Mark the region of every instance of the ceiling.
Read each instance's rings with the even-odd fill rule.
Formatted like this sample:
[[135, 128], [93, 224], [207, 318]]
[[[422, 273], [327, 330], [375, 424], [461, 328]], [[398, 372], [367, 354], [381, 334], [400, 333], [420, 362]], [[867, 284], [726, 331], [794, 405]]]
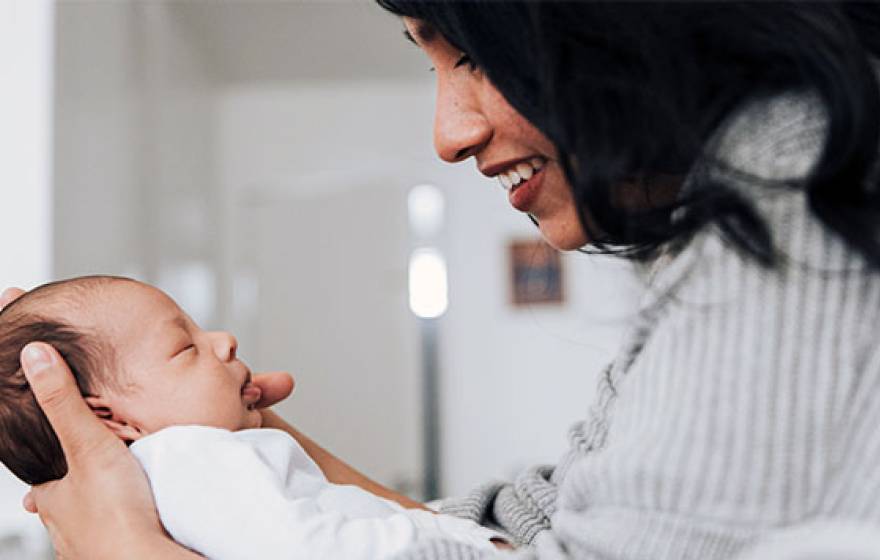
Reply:
[[196, 43], [204, 53], [217, 80], [233, 83], [261, 81], [377, 79], [430, 80], [429, 63], [422, 53], [404, 39], [399, 19], [383, 10], [370, 0], [347, 1], [277, 1], [238, 0], [234, 1], [186, 1], [170, 2], [166, 7], [175, 14], [174, 18], [191, 31]]

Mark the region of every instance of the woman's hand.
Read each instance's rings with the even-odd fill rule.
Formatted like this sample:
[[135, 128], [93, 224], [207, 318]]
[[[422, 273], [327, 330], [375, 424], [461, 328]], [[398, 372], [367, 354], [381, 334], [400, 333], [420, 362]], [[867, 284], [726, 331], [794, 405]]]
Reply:
[[[178, 546], [167, 537], [159, 521], [145, 475], [123, 443], [100, 423], [84, 402], [64, 361], [51, 346], [37, 343], [28, 345], [21, 355], [24, 372], [37, 399], [59, 438], [68, 464], [68, 473], [64, 479], [35, 487], [24, 496], [23, 505], [27, 511], [39, 514], [50, 535], [59, 558], [117, 558], [119, 550], [127, 550], [127, 558], [194, 558], [198, 556]], [[254, 376], [254, 383], [260, 387], [262, 395], [258, 407], [269, 407], [290, 395], [294, 387], [293, 378], [286, 372], [272, 372]], [[26, 292], [18, 288], [8, 288], [0, 294], [0, 311]]]
[[7, 305], [25, 293], [25, 291], [19, 288], [12, 287], [4, 290], [0, 296], [0, 311]]
[[[25, 509], [40, 516], [49, 533], [59, 558], [87, 559], [117, 558], [119, 550], [127, 550], [126, 558], [197, 558], [194, 554], [178, 546], [167, 537], [159, 521], [145, 475], [124, 444], [98, 421], [83, 400], [66, 364], [52, 347], [41, 343], [27, 345], [22, 354], [22, 364], [29, 384], [60, 440], [68, 466], [68, 474], [61, 480], [34, 487], [23, 499]], [[262, 395], [258, 407], [269, 407], [289, 396], [294, 388], [294, 381], [286, 371], [254, 375], [254, 383], [260, 387]], [[0, 293], [0, 310], [26, 292], [18, 288], [9, 288]]]
[[68, 473], [63, 479], [35, 486], [25, 498], [25, 509], [39, 514], [50, 535], [58, 558], [99, 560], [119, 558], [122, 550], [126, 558], [141, 560], [156, 558], [189, 559], [200, 557], [174, 543], [165, 533], [157, 514], [147, 480], [140, 466], [124, 444], [99, 421], [83, 400], [74, 379], [67, 366], [55, 349], [44, 343], [34, 342], [23, 348], [21, 359], [24, 373], [37, 400], [59, 438], [68, 466]]

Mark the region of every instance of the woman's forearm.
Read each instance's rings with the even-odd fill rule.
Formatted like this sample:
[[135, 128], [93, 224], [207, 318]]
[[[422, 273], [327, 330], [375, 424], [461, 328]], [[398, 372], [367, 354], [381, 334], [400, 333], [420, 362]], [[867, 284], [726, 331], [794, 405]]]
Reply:
[[372, 480], [321, 447], [307, 436], [296, 429], [271, 410], [263, 410], [264, 427], [270, 427], [285, 431], [295, 438], [324, 473], [330, 482], [341, 484], [349, 484], [358, 486], [376, 495], [396, 502], [406, 508], [415, 509], [428, 509], [422, 504], [392, 490]]
[[190, 550], [167, 538], [162, 538], [140, 543], [128, 548], [124, 557], [135, 560], [153, 560], [159, 558], [166, 560], [204, 560], [204, 557]]

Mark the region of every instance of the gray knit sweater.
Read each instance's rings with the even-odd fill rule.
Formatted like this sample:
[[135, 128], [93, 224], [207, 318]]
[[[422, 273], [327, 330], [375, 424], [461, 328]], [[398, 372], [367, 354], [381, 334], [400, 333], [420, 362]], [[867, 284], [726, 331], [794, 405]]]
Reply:
[[[569, 449], [556, 466], [530, 469], [512, 483], [488, 484], [462, 499], [447, 501], [444, 511], [506, 530], [520, 547], [514, 557], [534, 559], [649, 560], [726, 560], [786, 529], [826, 519], [880, 522], [880, 275], [868, 271], [864, 261], [810, 213], [802, 190], [769, 185], [762, 178], [798, 185], [819, 158], [828, 120], [815, 96], [790, 94], [749, 103], [712, 141], [700, 173], [708, 173], [745, 194], [764, 218], [786, 263], [770, 272], [742, 257], [710, 226], [679, 252], [657, 262], [641, 314], [614, 361], [601, 376], [597, 396], [586, 419], [572, 427]], [[466, 560], [486, 557], [465, 546], [436, 540], [400, 555], [399, 560]]]

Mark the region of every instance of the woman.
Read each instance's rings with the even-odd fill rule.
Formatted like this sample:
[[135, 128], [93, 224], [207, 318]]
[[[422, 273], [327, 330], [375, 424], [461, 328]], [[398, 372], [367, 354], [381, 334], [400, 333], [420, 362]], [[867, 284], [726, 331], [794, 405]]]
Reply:
[[[384, 7], [403, 17], [408, 36], [430, 57], [439, 80], [434, 141], [440, 157], [454, 163], [474, 157], [482, 173], [500, 177], [512, 205], [530, 216], [548, 242], [563, 250], [591, 247], [636, 257], [650, 265], [650, 289], [639, 318], [613, 364], [606, 371], [587, 419], [572, 430], [570, 450], [555, 467], [529, 470], [512, 484], [490, 484], [446, 505], [447, 511], [506, 528], [527, 558], [671, 558], [727, 559], [789, 530], [828, 520], [880, 523], [880, 392], [880, 353], [874, 339], [880, 312], [880, 189], [877, 173], [880, 97], [872, 59], [880, 54], [880, 8], [873, 4], [733, 3], [434, 3], [379, 0]], [[64, 480], [32, 490], [25, 507], [38, 510], [64, 557], [109, 558], [124, 549], [128, 558], [192, 558], [163, 536], [143, 478], [122, 446], [98, 425], [79, 398], [63, 363], [50, 347], [34, 343], [22, 353], [27, 375], [69, 458], [70, 473]], [[267, 412], [268, 420], [297, 436], [334, 482], [352, 482], [410, 504], [366, 479]], [[406, 558], [467, 559], [478, 555], [462, 547], [438, 541]], [[262, 380], [270, 401], [284, 396], [289, 389], [278, 376]]]

